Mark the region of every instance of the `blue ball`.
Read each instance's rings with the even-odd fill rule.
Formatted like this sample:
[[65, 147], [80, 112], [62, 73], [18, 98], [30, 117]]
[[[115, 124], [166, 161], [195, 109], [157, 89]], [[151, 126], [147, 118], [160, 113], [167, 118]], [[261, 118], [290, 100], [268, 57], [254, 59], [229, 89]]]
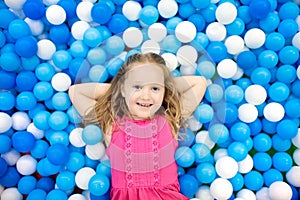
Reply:
[[97, 47], [96, 48], [90, 49], [87, 56], [87, 60], [93, 65], [103, 65], [105, 62], [107, 58], [107, 54], [105, 50], [103, 48]]
[[27, 131], [17, 131], [19, 132], [15, 132], [12, 136], [12, 145], [16, 151], [17, 150], [18, 152], [25, 153], [30, 151], [34, 148], [36, 140], [33, 134]]
[[159, 13], [156, 7], [155, 7], [151, 5], [146, 5], [148, 6], [144, 6], [140, 12], [139, 16], [139, 20], [143, 23], [147, 25], [150, 25], [156, 22], [157, 22], [157, 21], [159, 17]]
[[182, 43], [177, 39], [175, 35], [168, 35], [162, 40], [161, 45], [163, 47], [161, 47], [164, 51], [169, 52], [176, 53], [179, 48], [181, 47]]
[[197, 166], [196, 171], [195, 173], [196, 177], [200, 183], [207, 184], [211, 183], [216, 177], [216, 172], [215, 168], [213, 164], [209, 163], [205, 162], [207, 163], [202, 163], [198, 165]]
[[12, 167], [8, 167], [5, 174], [4, 175], [0, 177], [0, 185], [1, 185], [8, 188], [17, 186], [17, 184], [19, 181], [21, 177], [21, 176], [17, 170], [16, 168], [11, 166]]
[[266, 171], [270, 169], [272, 165], [272, 159], [270, 155], [264, 152], [258, 152], [254, 154], [253, 158], [254, 168], [259, 171]]
[[232, 86], [228, 86], [225, 90], [225, 94], [224, 92], [225, 98], [226, 101], [234, 104], [238, 104], [243, 100], [244, 96], [244, 92], [241, 87], [240, 87], [237, 85], [230, 85]]
[[0, 92], [0, 110], [4, 111], [8, 111], [12, 109], [15, 105], [15, 97], [12, 93], [3, 91], [4, 92]]
[[208, 104], [204, 104], [206, 103], [202, 104], [198, 105], [198, 106], [194, 112], [194, 116], [199, 122], [204, 123], [210, 122], [213, 118], [214, 114], [214, 111], [212, 107]]
[[67, 111], [67, 114], [71, 123], [76, 124], [78, 124], [82, 122], [82, 118], [78, 112], [75, 108], [74, 106], [70, 106]]
[[47, 194], [44, 190], [40, 189], [35, 189], [31, 191], [27, 197], [26, 200], [37, 200], [46, 199]]
[[107, 71], [106, 67], [105, 67], [102, 65], [96, 65], [92, 67], [89, 72], [89, 77], [92, 82], [99, 82], [101, 83], [106, 82], [109, 76], [109, 75]]
[[[111, 19], [110, 20], [107, 25], [108, 28], [112, 33], [116, 35], [116, 34], [124, 32], [127, 28], [128, 28], [129, 24], [128, 20], [126, 19], [124, 15], [120, 14], [117, 13], [117, 14], [112, 15]], [[104, 37], [103, 39], [105, 39]]]
[[283, 181], [283, 176], [281, 172], [276, 169], [272, 168], [268, 170], [263, 173], [264, 181], [266, 186], [269, 187], [273, 182], [278, 181]]
[[279, 9], [278, 15], [282, 20], [287, 19], [296, 19], [299, 14], [299, 6], [295, 3], [291, 2], [287, 2], [283, 4]]
[[63, 190], [64, 191], [72, 190], [75, 186], [76, 185], [75, 182], [75, 174], [71, 172], [67, 171], [64, 171], [60, 172], [56, 178], [56, 183], [59, 189]]
[[89, 191], [94, 195], [97, 196], [101, 196], [107, 193], [110, 187], [110, 181], [108, 177], [102, 174], [96, 174], [89, 180], [88, 187]]
[[237, 17], [233, 22], [227, 25], [226, 26], [227, 34], [230, 35], [240, 35], [244, 32], [245, 28], [245, 24], [243, 20], [241, 18]]
[[5, 70], [9, 72], [13, 72], [18, 70], [21, 66], [21, 61], [19, 57], [16, 53], [12, 52], [4, 52], [6, 53], [2, 53], [0, 57], [0, 66], [1, 66], [3, 70]]
[[292, 120], [288, 119], [284, 119], [279, 122], [278, 123], [276, 128], [277, 132], [278, 135], [283, 139], [291, 139], [295, 137], [297, 135], [298, 131], [298, 124]]
[[46, 153], [49, 147], [49, 145], [46, 141], [42, 140], [37, 140], [34, 147], [30, 152], [32, 157], [37, 158], [35, 159], [40, 159], [45, 157], [46, 155]]
[[31, 176], [25, 176], [21, 178], [18, 183], [18, 191], [22, 194], [28, 194], [36, 188], [37, 181], [35, 177]]
[[33, 92], [34, 96], [38, 99], [36, 100], [44, 101], [42, 100], [47, 100], [51, 98], [54, 92], [54, 90], [52, 86], [49, 82], [45, 81], [42, 81], [38, 82], [38, 83], [34, 85]]
[[276, 122], [272, 122], [264, 118], [262, 120], [262, 130], [266, 133], [270, 134], [274, 134], [276, 132], [276, 128], [277, 124]]
[[194, 176], [187, 174], [186, 174], [179, 177], [180, 191], [181, 193], [190, 198], [192, 198], [198, 189], [199, 185], [199, 184], [197, 180]]
[[291, 140], [287, 139], [283, 139], [277, 134], [275, 134], [272, 138], [272, 143], [274, 150], [279, 151], [286, 151], [290, 149], [291, 145]]
[[272, 141], [269, 135], [268, 135], [264, 133], [261, 133], [257, 135], [253, 138], [253, 143], [254, 149], [260, 152], [266, 152], [271, 149], [272, 145]]
[[57, 93], [53, 95], [52, 99], [52, 103], [53, 107], [57, 110], [63, 111], [68, 109], [70, 107], [71, 103], [69, 96], [66, 92], [57, 92]]
[[74, 0], [61, 0], [59, 1], [58, 1], [57, 5], [59, 5], [65, 10], [67, 19], [69, 20], [73, 19], [76, 15], [77, 2]]
[[293, 165], [293, 160], [291, 156], [286, 152], [277, 152], [273, 155], [272, 159], [274, 168], [280, 171], [281, 172], [287, 172]]
[[265, 50], [261, 52], [258, 57], [258, 63], [261, 67], [272, 68], [276, 66], [278, 62], [279, 59], [277, 53], [272, 50]]
[[278, 27], [278, 32], [282, 34], [285, 38], [291, 38], [296, 34], [298, 30], [298, 26], [295, 20], [293, 19], [285, 19], [281, 21]]
[[297, 62], [299, 58], [299, 51], [296, 47], [287, 45], [288, 46], [283, 47], [279, 52], [279, 61], [280, 59], [281, 63], [289, 65], [287, 64], [293, 64]]
[[45, 6], [41, 1], [31, 0], [27, 0], [23, 5], [23, 11], [25, 15], [29, 18], [33, 20], [38, 20], [44, 17], [46, 10]]
[[9, 90], [15, 87], [15, 85], [16, 73], [12, 72], [8, 72], [4, 70], [0, 70], [0, 88], [1, 88], [5, 90]]
[[223, 97], [224, 93], [223, 88], [218, 84], [212, 83], [214, 84], [210, 84], [207, 88], [206, 92], [205, 93], [205, 99], [212, 103], [216, 103], [220, 101]]
[[40, 189], [46, 192], [47, 193], [48, 193], [52, 190], [53, 190], [55, 186], [55, 182], [53, 178], [49, 177], [43, 177], [39, 179], [37, 183], [37, 189]]
[[70, 155], [69, 159], [66, 165], [67, 169], [72, 172], [76, 172], [83, 167], [85, 163], [85, 159], [83, 155], [81, 153], [77, 152], [71, 152]]
[[179, 5], [178, 10], [178, 14], [182, 19], [186, 19], [188, 18], [195, 13], [196, 13], [196, 10], [194, 6], [190, 3], [183, 3]]
[[271, 5], [269, 1], [267, 0], [258, 0], [254, 1], [251, 1], [249, 5], [249, 13], [252, 18], [257, 19], [262, 19], [266, 17], [271, 10]]
[[179, 142], [178, 140], [179, 146], [188, 146], [188, 147], [192, 145], [195, 141], [195, 135], [193, 131], [188, 128], [187, 128], [183, 130], [180, 130], [179, 133]]
[[179, 166], [184, 167], [184, 168], [189, 167], [193, 164], [195, 160], [195, 156], [194, 151], [190, 148], [186, 146], [182, 146], [178, 148], [175, 153], [175, 158], [176, 162]]
[[38, 65], [35, 70], [36, 77], [41, 81], [50, 81], [54, 75], [56, 73], [54, 68], [51, 64], [47, 63], [42, 63]]
[[238, 191], [242, 189], [244, 185], [244, 179], [243, 175], [242, 175], [239, 173], [238, 173], [232, 178], [228, 179], [232, 185], [233, 189], [233, 191]]
[[226, 142], [229, 138], [229, 133], [228, 129], [225, 125], [221, 124], [215, 124], [211, 126], [208, 130], [209, 136], [211, 139], [213, 141], [218, 144], [220, 144]]
[[85, 58], [88, 52], [89, 48], [82, 40], [77, 40], [73, 42], [70, 46], [70, 47], [69, 51], [72, 56], [75, 57]]
[[0, 177], [4, 175], [7, 171], [8, 167], [8, 163], [7, 165], [6, 159], [5, 161], [1, 156], [0, 158]]
[[86, 126], [85, 126], [82, 131], [82, 140], [88, 145], [94, 145], [98, 143], [102, 140], [102, 131], [99, 126], [98, 126], [94, 124], [90, 124]]
[[291, 118], [299, 118], [300, 116], [300, 111], [299, 109], [295, 109], [295, 108], [299, 108], [300, 104], [300, 99], [298, 98], [293, 98], [295, 99], [291, 99], [287, 100], [285, 104], [284, 103], [284, 107], [286, 115], [290, 117]]
[[46, 137], [50, 144], [51, 145], [59, 143], [67, 146], [69, 145], [69, 134], [65, 131], [59, 130], [61, 131], [49, 131], [45, 133]]
[[31, 31], [29, 26], [24, 20], [20, 19], [16, 19], [12, 21], [11, 22], [9, 25], [8, 30], [11, 36], [15, 39], [21, 38], [22, 37], [31, 35]]
[[210, 153], [210, 150], [205, 144], [201, 143], [195, 143], [192, 147], [191, 149], [193, 150], [195, 157], [195, 162], [199, 163], [202, 162], [207, 161], [205, 160], [209, 157]]
[[22, 71], [17, 75], [16, 79], [16, 83], [17, 89], [19, 91], [31, 91], [37, 82], [38, 81], [35, 75], [32, 71]]
[[[84, 32], [83, 39], [84, 43], [90, 47], [93, 47], [91, 48], [98, 46], [103, 40], [101, 36], [101, 34], [98, 29], [94, 28], [90, 28], [88, 29]], [[100, 1], [99, 3], [101, 3]]]
[[12, 142], [10, 137], [4, 134], [1, 134], [0, 137], [0, 153], [3, 154], [8, 152], [8, 150], [9, 152], [11, 148], [11, 144]]
[[212, 4], [211, 2], [208, 7], [201, 9], [199, 13], [203, 16], [206, 22], [209, 23], [214, 22], [216, 20], [215, 13], [215, 12], [217, 8], [216, 4]]
[[268, 92], [269, 96], [272, 100], [277, 102], [281, 102], [285, 101], [288, 97], [290, 93], [290, 89], [289, 88], [285, 83], [279, 82], [275, 82], [269, 87]]
[[49, 112], [45, 110], [42, 110], [37, 113], [36, 114], [33, 118], [33, 122], [36, 127], [41, 130], [46, 130], [50, 127], [48, 123], [49, 119], [51, 115], [50, 112]]
[[248, 187], [248, 189], [253, 191], [257, 191], [261, 189], [264, 183], [264, 180], [262, 174], [257, 171], [252, 170], [252, 171], [248, 172], [250, 173], [245, 174], [244, 178], [244, 182], [247, 189]]
[[101, 174], [107, 176], [109, 179], [111, 176], [111, 165], [109, 160], [103, 160], [97, 165], [96, 172], [97, 174]]
[[67, 193], [59, 189], [53, 189], [55, 190], [51, 190], [47, 195], [46, 199], [49, 200], [58, 200], [56, 199], [62, 200], [66, 200], [68, 199], [68, 195], [66, 194]]
[[244, 51], [238, 54], [236, 62], [237, 62], [238, 66], [242, 68], [243, 69], [250, 69], [256, 66], [257, 64], [257, 59], [255, 54], [251, 51]]
[[63, 165], [67, 163], [69, 158], [70, 154], [69, 150], [66, 145], [58, 143], [57, 143], [50, 146], [47, 151], [47, 157], [50, 162], [55, 165]]
[[18, 55], [25, 58], [29, 58], [33, 56], [37, 53], [38, 50], [37, 41], [33, 36], [27, 36], [17, 39], [17, 40], [15, 44], [15, 50]]
[[9, 25], [13, 20], [17, 18], [17, 17], [11, 10], [7, 9], [0, 9], [0, 19], [1, 19], [0, 23], [0, 27], [4, 29], [7, 29]]
[[[51, 26], [49, 32], [49, 37], [53, 43], [58, 45], [67, 44], [70, 40], [71, 36], [69, 28], [66, 24], [61, 24], [59, 25]], [[57, 2], [60, 3], [61, 1]]]
[[22, 111], [25, 111], [33, 109], [36, 105], [37, 104], [37, 100], [34, 95], [31, 91], [24, 91], [17, 95], [16, 100], [16, 108], [17, 108]]
[[113, 55], [118, 55], [122, 52], [123, 52], [125, 48], [125, 44], [121, 37], [117, 36], [113, 36], [111, 37], [106, 40], [105, 47], [104, 47], [106, 51], [107, 52]]
[[98, 2], [92, 7], [91, 14], [93, 21], [94, 21], [100, 24], [104, 24], [106, 23], [110, 20], [113, 13], [111, 9], [106, 2]]
[[225, 103], [225, 106], [223, 106], [218, 109], [217, 110], [216, 115], [217, 117], [220, 122], [224, 122], [226, 124], [230, 124], [236, 121], [238, 117], [238, 111], [237, 107], [233, 104], [228, 102], [229, 103]]
[[[167, 30], [171, 31], [175, 31], [176, 27], [179, 23], [183, 21], [180, 17], [174, 16], [176, 17], [173, 17], [167, 20], [169, 21], [166, 22], [166, 26]], [[170, 34], [169, 36], [171, 36]]]
[[36, 55], [30, 57], [29, 58], [21, 57], [21, 62], [23, 69], [23, 70], [34, 71], [39, 64], [40, 64], [40, 60], [38, 56]]
[[57, 51], [53, 54], [52, 59], [56, 67], [57, 67], [62, 70], [67, 69], [72, 59], [72, 57], [68, 51], [66, 50], [59, 50]]
[[227, 58], [227, 49], [224, 43], [222, 42], [216, 41], [212, 41], [207, 47], [206, 49], [208, 53], [212, 59], [213, 61], [217, 63], [226, 58]]
[[255, 121], [248, 124], [250, 128], [251, 132], [250, 130], [250, 135], [253, 136], [254, 136], [261, 132], [262, 128], [262, 123], [260, 119], [258, 117]]
[[238, 162], [244, 160], [246, 157], [248, 153], [248, 150], [246, 145], [242, 142], [235, 141], [230, 144], [229, 145], [227, 149], [228, 153], [229, 156], [233, 158]]
[[285, 40], [284, 36], [280, 33], [276, 32], [273, 32], [271, 33], [266, 36], [265, 45], [267, 49], [275, 51], [278, 51], [283, 48], [285, 44]]
[[263, 86], [268, 84], [271, 80], [271, 74], [270, 70], [266, 69], [268, 68], [262, 67], [258, 67], [256, 68], [255, 68], [252, 72], [250, 77], [252, 82], [255, 84], [258, 84]]
[[192, 22], [195, 26], [198, 33], [199, 32], [203, 31], [206, 25], [206, 23], [204, 19], [201, 15], [197, 14], [192, 14], [192, 15], [188, 17], [188, 21]]
[[55, 111], [50, 115], [48, 123], [50, 128], [52, 128], [54, 130], [62, 130], [67, 127], [69, 123], [69, 119], [66, 113], [62, 111]]
[[243, 122], [237, 122], [233, 124], [230, 129], [230, 134], [231, 138], [237, 141], [243, 142], [247, 140], [250, 136], [251, 134], [251, 130], [248, 124], [247, 124]]
[[267, 33], [272, 32], [276, 30], [280, 22], [280, 20], [277, 14], [271, 12], [271, 13], [268, 14], [265, 18], [260, 20], [259, 23], [260, 26], [263, 31]]
[[111, 59], [107, 64], [107, 69], [109, 73], [111, 76], [115, 76], [121, 67], [124, 62], [123, 60], [119, 58], [114, 58], [116, 59]]

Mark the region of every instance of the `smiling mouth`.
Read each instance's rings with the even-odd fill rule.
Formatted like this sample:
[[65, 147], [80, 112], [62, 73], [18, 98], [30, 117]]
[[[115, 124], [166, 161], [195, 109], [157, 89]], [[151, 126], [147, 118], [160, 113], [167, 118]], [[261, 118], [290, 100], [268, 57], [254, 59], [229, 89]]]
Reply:
[[148, 108], [146, 107], [151, 107], [153, 104], [139, 103], [137, 103], [137, 105], [143, 107]]

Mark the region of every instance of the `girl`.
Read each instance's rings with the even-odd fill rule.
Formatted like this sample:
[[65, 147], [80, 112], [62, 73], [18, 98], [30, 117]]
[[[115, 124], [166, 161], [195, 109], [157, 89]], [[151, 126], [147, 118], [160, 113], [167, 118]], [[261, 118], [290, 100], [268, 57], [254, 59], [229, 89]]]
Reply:
[[71, 100], [75, 107], [83, 118], [85, 123], [96, 123], [102, 128], [104, 135], [104, 139], [107, 146], [107, 154], [111, 161], [112, 185], [110, 194], [112, 200], [122, 199], [123, 200], [144, 200], [151, 199], [155, 200], [182, 199], [189, 199], [181, 194], [178, 181], [177, 166], [174, 157], [175, 152], [178, 145], [177, 139], [178, 139], [179, 128], [183, 125], [184, 120], [189, 117], [200, 102], [206, 89], [206, 82], [205, 78], [198, 76], [185, 76], [174, 78], [171, 77], [164, 60], [161, 56], [153, 53], [135, 54], [129, 57], [124, 63], [110, 84], [106, 83], [87, 83], [74, 85], [68, 89]]

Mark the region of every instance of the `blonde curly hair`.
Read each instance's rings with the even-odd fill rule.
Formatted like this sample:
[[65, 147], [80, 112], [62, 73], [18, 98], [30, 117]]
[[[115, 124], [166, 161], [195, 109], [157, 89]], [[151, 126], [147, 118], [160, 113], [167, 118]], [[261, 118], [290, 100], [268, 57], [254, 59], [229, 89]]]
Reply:
[[175, 86], [175, 82], [171, 76], [164, 59], [160, 55], [153, 53], [139, 53], [129, 56], [128, 58], [123, 64], [118, 72], [111, 82], [111, 86], [104, 95], [97, 100], [95, 107], [84, 115], [83, 122], [85, 124], [91, 124], [91, 123], [99, 125], [101, 127], [104, 134], [110, 134], [111, 128], [117, 117], [121, 117], [130, 116], [130, 114], [124, 98], [121, 93], [121, 88], [124, 81], [126, 77], [125, 74], [135, 66], [139, 64], [149, 64], [153, 63], [160, 67], [163, 71], [164, 77], [165, 91], [164, 98], [162, 104], [163, 109], [159, 109], [156, 114], [163, 114], [166, 118], [170, 125], [174, 138], [178, 139], [179, 132], [179, 128], [183, 127], [182, 110], [182, 106], [180, 100], [180, 94], [177, 90]]

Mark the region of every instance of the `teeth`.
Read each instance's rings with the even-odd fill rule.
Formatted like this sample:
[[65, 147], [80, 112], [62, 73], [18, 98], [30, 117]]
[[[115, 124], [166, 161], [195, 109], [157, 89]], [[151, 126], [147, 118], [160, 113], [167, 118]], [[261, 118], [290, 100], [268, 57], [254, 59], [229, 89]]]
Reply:
[[152, 105], [153, 104], [149, 104], [139, 103], [137, 104], [144, 107], [148, 107]]

